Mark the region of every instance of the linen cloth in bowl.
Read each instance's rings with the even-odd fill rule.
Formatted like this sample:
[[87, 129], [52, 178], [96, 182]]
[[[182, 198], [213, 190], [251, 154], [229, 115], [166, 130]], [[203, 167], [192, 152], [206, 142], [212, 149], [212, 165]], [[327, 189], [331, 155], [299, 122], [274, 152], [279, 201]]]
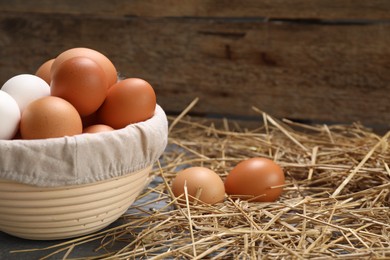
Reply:
[[129, 125], [124, 128], [113, 131], [93, 134], [84, 134], [66, 137], [35, 140], [0, 140], [0, 230], [15, 236], [32, 239], [57, 239], [73, 237], [91, 233], [110, 224], [120, 217], [134, 201], [146, 185], [148, 176], [154, 164], [166, 148], [168, 136], [168, 124], [166, 116], [162, 108], [158, 104], [153, 117], [145, 121]]

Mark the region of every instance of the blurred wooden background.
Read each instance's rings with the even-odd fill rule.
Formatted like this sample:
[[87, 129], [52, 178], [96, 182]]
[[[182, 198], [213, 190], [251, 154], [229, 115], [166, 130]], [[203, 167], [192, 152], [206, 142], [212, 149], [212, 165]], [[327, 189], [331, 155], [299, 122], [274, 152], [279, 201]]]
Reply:
[[226, 116], [252, 119], [258, 117], [251, 107], [255, 106], [276, 117], [318, 123], [351, 123], [357, 121], [379, 130], [387, 129], [390, 125], [390, 1], [382, 0], [250, 0], [246, 1], [230, 0], [168, 0], [164, 1], [86, 0], [50, 1], [0, 0], [0, 85], [15, 74], [34, 73], [40, 64], [67, 49], [81, 46], [95, 49], [107, 55], [124, 77], [140, 77], [150, 82], [156, 90], [159, 104], [169, 113], [180, 113], [196, 96], [201, 99], [192, 112], [199, 115]]

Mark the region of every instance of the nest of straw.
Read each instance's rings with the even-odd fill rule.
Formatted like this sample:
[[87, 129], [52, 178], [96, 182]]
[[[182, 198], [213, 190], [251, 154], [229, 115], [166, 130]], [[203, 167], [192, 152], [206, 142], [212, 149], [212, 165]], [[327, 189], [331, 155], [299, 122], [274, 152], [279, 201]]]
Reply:
[[[157, 181], [146, 189], [139, 199], [151, 198], [135, 204], [131, 210], [123, 216], [119, 225], [95, 234], [75, 239], [40, 250], [56, 250], [47, 256], [63, 253], [65, 258], [71, 258], [76, 249], [91, 241], [99, 241], [98, 254], [87, 259], [310, 259], [390, 259], [390, 168], [389, 132], [382, 137], [359, 124], [345, 125], [306, 125], [284, 120], [280, 121], [254, 107], [259, 114], [258, 126], [244, 130], [237, 121], [202, 119], [186, 116], [187, 109], [177, 117], [170, 117], [169, 146], [152, 175]], [[170, 185], [177, 171], [188, 166], [203, 166], [211, 168], [224, 179], [230, 170], [241, 160], [259, 156], [273, 159], [285, 170], [286, 182], [283, 194], [276, 202], [270, 203], [249, 202], [227, 197], [224, 202], [212, 206], [198, 202], [192, 205], [186, 203], [178, 208], [179, 201], [171, 194]]]

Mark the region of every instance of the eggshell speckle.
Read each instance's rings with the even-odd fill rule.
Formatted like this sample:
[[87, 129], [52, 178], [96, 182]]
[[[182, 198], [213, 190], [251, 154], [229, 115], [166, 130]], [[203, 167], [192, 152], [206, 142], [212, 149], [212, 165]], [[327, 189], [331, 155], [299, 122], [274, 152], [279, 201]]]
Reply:
[[219, 175], [210, 169], [203, 167], [191, 167], [178, 172], [172, 183], [172, 191], [176, 197], [178, 197], [183, 194], [185, 194], [184, 189], [185, 185], [187, 188], [190, 203], [194, 201], [193, 197], [199, 196], [198, 199], [203, 202], [209, 204], [213, 204], [224, 201], [225, 191], [224, 184], [222, 180]]

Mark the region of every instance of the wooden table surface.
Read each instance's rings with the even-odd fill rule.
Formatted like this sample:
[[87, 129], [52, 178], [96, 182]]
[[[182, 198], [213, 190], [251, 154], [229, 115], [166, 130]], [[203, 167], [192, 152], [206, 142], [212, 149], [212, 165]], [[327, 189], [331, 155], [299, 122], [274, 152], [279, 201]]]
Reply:
[[[8, 235], [0, 231], [0, 239], [1, 243], [0, 250], [0, 259], [5, 260], [32, 260], [41, 258], [49, 254], [52, 251], [38, 251], [22, 253], [13, 253], [10, 251], [18, 250], [38, 248], [42, 248], [53, 245], [57, 244], [61, 241], [38, 241], [22, 239]], [[98, 246], [98, 241], [94, 244], [86, 244], [85, 246], [77, 248], [74, 257], [90, 256], [93, 255], [94, 249]], [[62, 255], [60, 254], [48, 259], [61, 259]]]

